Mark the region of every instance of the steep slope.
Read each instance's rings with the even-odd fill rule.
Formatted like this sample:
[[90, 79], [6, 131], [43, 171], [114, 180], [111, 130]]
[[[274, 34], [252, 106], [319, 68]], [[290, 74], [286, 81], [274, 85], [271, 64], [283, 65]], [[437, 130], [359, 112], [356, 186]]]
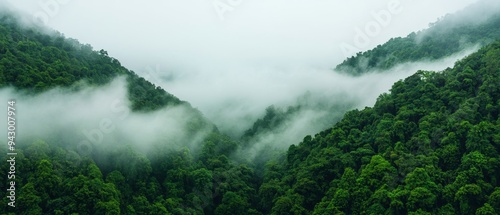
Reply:
[[[303, 100], [293, 106], [289, 106], [285, 109], [280, 107], [272, 106], [266, 108], [264, 116], [253, 123], [252, 127], [245, 131], [241, 138], [242, 142], [251, 145], [259, 142], [259, 139], [264, 138], [269, 135], [275, 135], [289, 133], [287, 130], [299, 121], [314, 122], [321, 126], [318, 130], [322, 130], [332, 125], [340, 119], [347, 109], [351, 109], [354, 105], [355, 101], [349, 101], [346, 99], [340, 102], [336, 106], [316, 101], [313, 99], [309, 99], [302, 97]], [[310, 116], [305, 113], [315, 113]], [[349, 97], [339, 95], [340, 98]]]
[[261, 203], [265, 213], [286, 214], [290, 212], [294, 214], [479, 214], [493, 214], [500, 211], [500, 192], [498, 180], [500, 176], [500, 134], [500, 75], [500, 42], [495, 42], [455, 64], [454, 68], [439, 72], [420, 71], [402, 81], [395, 83], [389, 93], [381, 95], [373, 108], [348, 112], [343, 119], [333, 127], [314, 136], [307, 136], [299, 145], [290, 147], [285, 157], [269, 163], [265, 176], [265, 182], [260, 188]]
[[267, 108], [263, 117], [255, 121], [251, 128], [245, 131], [240, 140], [242, 146], [239, 151], [247, 155], [254, 168], [256, 173], [261, 177], [266, 163], [276, 155], [285, 152], [290, 145], [299, 142], [304, 136], [316, 133], [330, 127], [340, 120], [345, 112], [354, 108], [355, 104], [354, 100], [348, 96], [338, 95], [336, 104], [330, 104], [330, 100], [309, 99], [305, 96], [301, 98], [297, 105], [287, 107], [286, 109], [274, 106], [271, 106]]
[[[386, 73], [399, 70], [398, 65], [405, 70], [410, 71], [406, 67], [412, 63], [422, 62], [428, 64], [442, 62], [451, 56], [455, 56], [459, 53], [471, 53], [475, 49], [488, 44], [500, 38], [500, 3], [495, 0], [482, 0], [456, 13], [447, 15], [435, 23], [430, 24], [428, 29], [411, 34], [404, 38], [393, 38], [384, 44], [380, 45], [373, 49], [349, 58], [337, 66], [336, 70], [356, 76], [372, 71], [377, 71], [381, 73]], [[256, 120], [242, 135], [241, 140], [245, 145], [253, 145], [263, 143], [272, 143], [269, 145], [289, 145], [291, 141], [285, 138], [277, 139], [278, 136], [290, 136], [288, 132], [295, 122], [301, 119], [299, 115], [309, 111], [316, 113], [316, 118], [321, 120], [324, 124], [316, 123], [309, 123], [316, 126], [314, 132], [304, 131], [300, 137], [294, 139], [298, 141], [306, 134], [311, 134], [327, 128], [340, 119], [344, 113], [356, 107], [356, 103], [359, 103], [353, 95], [339, 95], [339, 97], [346, 97], [333, 105], [324, 101], [332, 98], [312, 99], [304, 96], [288, 107], [270, 106], [265, 112], [262, 117]], [[422, 69], [420, 64], [417, 69]], [[318, 114], [322, 111], [326, 114]]]
[[383, 71], [391, 68], [399, 64], [424, 60], [436, 60], [472, 47], [476, 45], [484, 46], [500, 38], [500, 2], [493, 0], [482, 0], [454, 14], [448, 15], [435, 23], [431, 24], [431, 27], [425, 30], [410, 34], [404, 38], [399, 37], [390, 39], [388, 42], [373, 49], [362, 53], [358, 53], [354, 56], [347, 59], [336, 67], [336, 70], [354, 75], [358, 75], [372, 71]]
[[[132, 106], [134, 110], [155, 110], [168, 105], [187, 104], [174, 96], [155, 86], [138, 76], [133, 72], [123, 67], [118, 60], [108, 56], [107, 52], [103, 50], [97, 52], [89, 45], [83, 45], [72, 39], [68, 39], [56, 32], [42, 33], [42, 27], [30, 26], [23, 26], [15, 15], [8, 13], [0, 16], [0, 57], [0, 87], [12, 86], [18, 89], [22, 89], [30, 93], [39, 93], [58, 86], [69, 87], [78, 82], [84, 81], [92, 85], [102, 85], [121, 75], [127, 77], [130, 86], [129, 88], [130, 98], [133, 102]], [[45, 28], [43, 31], [50, 31]]]
[[[76, 40], [65, 38], [56, 32], [21, 23], [16, 15], [2, 11], [0, 18], [0, 92], [14, 90], [19, 106], [31, 99], [40, 97], [52, 99], [46, 103], [54, 101], [50, 96], [54, 92], [63, 92], [67, 96], [76, 96], [81, 92], [103, 93], [107, 91], [100, 89], [112, 87], [115, 79], [125, 76], [127, 96], [130, 101], [131, 117], [162, 116], [165, 111], [182, 109], [182, 123], [170, 125], [185, 134], [173, 144], [166, 133], [147, 133], [158, 137], [156, 142], [150, 146], [150, 150], [141, 150], [142, 140], [150, 137], [138, 132], [125, 137], [137, 136], [129, 140], [117, 132], [107, 134], [95, 147], [91, 154], [82, 153], [76, 133], [81, 135], [81, 130], [71, 130], [75, 125], [64, 124], [63, 129], [42, 124], [37, 130], [47, 131], [43, 138], [20, 132], [16, 140], [16, 172], [15, 185], [16, 208], [8, 206], [9, 198], [1, 198], [0, 214], [204, 214], [211, 214], [238, 206], [241, 213], [254, 213], [256, 206], [256, 186], [253, 170], [228, 158], [239, 147], [239, 143], [218, 132], [214, 125], [203, 117], [201, 113], [185, 102], [159, 88], [120, 65], [119, 61], [109, 56], [105, 50], [93, 51], [91, 46], [79, 44]], [[10, 167], [8, 162], [3, 162], [0, 167], [4, 179]], [[7, 197], [10, 184], [2, 183], [0, 195]], [[172, 118], [153, 118], [166, 124], [172, 124]], [[8, 160], [6, 147], [1, 147], [2, 159]], [[139, 126], [148, 128], [149, 124], [136, 125], [132, 124], [116, 126]], [[6, 138], [1, 138], [0, 145], [7, 146]], [[19, 125], [37, 124], [28, 120]], [[39, 115], [47, 114], [40, 110]], [[149, 128], [154, 131], [160, 128]]]
[[109, 56], [105, 50], [96, 51], [89, 45], [80, 44], [77, 40], [66, 38], [57, 32], [30, 24], [23, 24], [18, 21], [19, 17], [6, 11], [0, 18], [0, 87], [12, 87], [23, 92], [28, 95], [36, 95], [58, 87], [70, 88], [76, 91], [86, 88], [104, 86], [119, 77], [125, 77], [127, 84], [127, 92], [131, 110], [138, 112], [150, 112], [169, 107], [180, 107], [184, 108], [191, 121], [187, 129], [194, 133], [203, 130], [216, 130], [215, 126], [210, 122], [196, 109], [192, 108], [190, 104], [181, 100], [149, 82], [121, 65], [118, 60]]

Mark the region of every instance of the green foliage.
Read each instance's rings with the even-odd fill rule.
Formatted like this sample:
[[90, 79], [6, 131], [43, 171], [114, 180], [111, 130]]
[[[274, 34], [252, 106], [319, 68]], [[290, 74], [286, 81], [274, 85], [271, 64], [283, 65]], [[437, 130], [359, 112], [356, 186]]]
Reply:
[[[498, 182], [499, 139], [498, 134], [500, 123], [498, 111], [500, 95], [499, 86], [489, 83], [500, 83], [500, 42], [495, 42], [455, 64], [454, 68], [439, 72], [420, 71], [402, 81], [395, 83], [389, 93], [381, 95], [374, 107], [348, 112], [343, 119], [332, 128], [319, 133], [312, 137], [308, 136], [299, 144], [290, 147], [280, 172], [281, 178], [265, 180], [261, 187], [265, 199], [273, 198], [272, 214], [287, 214], [295, 208], [301, 208], [298, 213], [313, 214], [458, 214], [498, 214], [499, 201]], [[269, 210], [269, 200], [261, 205]]]

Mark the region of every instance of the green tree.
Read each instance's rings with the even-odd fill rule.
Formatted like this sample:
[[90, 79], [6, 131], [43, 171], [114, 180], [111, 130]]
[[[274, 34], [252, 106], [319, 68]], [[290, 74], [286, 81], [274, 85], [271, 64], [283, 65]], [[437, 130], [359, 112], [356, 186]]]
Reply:
[[43, 210], [41, 206], [42, 201], [41, 197], [36, 194], [39, 193], [35, 190], [35, 186], [31, 183], [28, 183], [22, 187], [19, 193], [18, 202], [18, 203], [17, 207], [23, 209], [23, 210], [20, 214], [32, 215], [43, 214]]
[[236, 193], [232, 192], [229, 191], [224, 194], [222, 201], [222, 203], [216, 208], [215, 213], [217, 215], [223, 215], [242, 214], [246, 214], [247, 211], [249, 206], [248, 200], [241, 196]]

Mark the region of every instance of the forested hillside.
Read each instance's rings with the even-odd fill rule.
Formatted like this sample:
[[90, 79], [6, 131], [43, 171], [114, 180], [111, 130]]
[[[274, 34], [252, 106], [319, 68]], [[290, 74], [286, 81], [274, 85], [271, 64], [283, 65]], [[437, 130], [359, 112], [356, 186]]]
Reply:
[[500, 105], [500, 42], [497, 42], [456, 63], [454, 68], [440, 72], [420, 71], [402, 81], [395, 83], [389, 93], [380, 96], [374, 107], [351, 111], [335, 126], [312, 137], [308, 135], [299, 145], [290, 147], [285, 158], [269, 163], [264, 184], [258, 189], [265, 213], [280, 214], [353, 214], [497, 214], [500, 210], [500, 192], [498, 179], [500, 175], [500, 121], [499, 117]]
[[155, 86], [138, 76], [133, 72], [123, 67], [118, 60], [108, 56], [107, 52], [103, 50], [98, 52], [93, 50], [92, 46], [80, 44], [77, 40], [66, 38], [57, 32], [41, 33], [48, 30], [33, 26], [23, 26], [13, 14], [3, 14], [0, 18], [0, 53], [1, 57], [0, 66], [0, 87], [10, 86], [24, 90], [28, 93], [39, 93], [58, 86], [66, 87], [73, 86], [77, 83], [85, 83], [96, 86], [102, 85], [121, 75], [126, 76], [129, 83], [129, 96], [133, 103], [133, 110], [155, 110], [168, 105], [187, 104], [174, 96]]
[[[454, 67], [441, 72], [421, 71], [394, 84], [390, 92], [380, 96], [374, 106], [349, 112], [331, 128], [312, 136], [306, 136], [300, 144], [290, 146], [286, 152], [275, 151], [272, 145], [250, 156], [249, 148], [261, 137], [286, 127], [290, 117], [306, 106], [291, 106], [287, 109], [270, 107], [263, 118], [255, 123], [238, 142], [223, 134], [196, 109], [125, 68], [104, 50], [96, 51], [89, 45], [84, 45], [56, 33], [19, 23], [15, 15], [1, 14], [0, 19], [0, 90], [13, 89], [25, 98], [38, 96], [57, 88], [78, 92], [88, 88], [98, 88], [108, 84], [118, 77], [125, 77], [131, 110], [137, 113], [150, 113], [181, 106], [189, 113], [185, 120], [187, 135], [173, 147], [165, 141], [156, 143], [149, 151], [139, 150], [131, 140], [108, 143], [113, 146], [88, 155], [76, 151], [73, 141], [59, 137], [32, 139], [16, 143], [16, 209], [7, 206], [8, 198], [1, 198], [0, 214], [215, 214], [219, 215], [252, 214], [498, 214], [500, 210], [500, 158], [498, 152], [500, 148], [500, 41], [491, 43], [488, 38], [477, 39], [491, 44], [468, 57], [457, 62]], [[5, 179], [10, 166], [7, 161], [0, 164], [1, 177]], [[451, 53], [448, 49], [437, 46], [427, 52]], [[481, 30], [477, 35], [488, 32], [492, 39], [499, 28]], [[0, 194], [5, 197], [9, 184], [1, 183]], [[8, 160], [6, 147], [0, 147], [3, 159]], [[335, 119], [339, 111], [327, 109]], [[7, 146], [6, 140], [0, 140], [1, 145]], [[450, 44], [454, 43], [456, 37], [450, 37]], [[499, 22], [482, 22], [495, 25]], [[414, 49], [405, 49], [409, 54]], [[161, 137], [167, 134], [157, 133]]]
[[[415, 63], [430, 64], [441, 62], [446, 58], [462, 52], [471, 53], [481, 47], [491, 43], [500, 38], [500, 4], [494, 0], [481, 0], [470, 6], [453, 14], [449, 14], [432, 23], [429, 28], [409, 35], [404, 38], [399, 37], [391, 39], [384, 44], [380, 45], [373, 49], [349, 58], [336, 67], [336, 71], [359, 77], [367, 73], [376, 71], [382, 73], [392, 72], [393, 67], [406, 63]], [[270, 106], [262, 117], [256, 120], [244, 133], [241, 138], [244, 145], [252, 145], [256, 143], [262, 143], [271, 142], [278, 146], [282, 142], [290, 142], [284, 138], [276, 140], [275, 136], [285, 135], [296, 121], [300, 121], [299, 115], [309, 111], [317, 114], [319, 119], [310, 126], [316, 129], [312, 132], [303, 132], [303, 136], [314, 133], [332, 126], [336, 122], [338, 122], [347, 111], [357, 107], [358, 100], [352, 95], [341, 96], [330, 96], [335, 98], [344, 97], [336, 100], [333, 104], [324, 101], [334, 100], [330, 98], [310, 99], [306, 96], [299, 98], [295, 105], [284, 106]], [[323, 110], [327, 114], [320, 115]], [[296, 140], [301, 140], [302, 136]]]
[[491, 0], [483, 0], [454, 14], [449, 14], [432, 24], [428, 29], [421, 31], [412, 33], [403, 38], [399, 37], [390, 39], [389, 41], [371, 50], [364, 52], [357, 53], [356, 56], [350, 57], [336, 67], [336, 70], [354, 75], [360, 75], [372, 71], [383, 71], [403, 63], [414, 62], [425, 60], [437, 60], [477, 45], [483, 46], [496, 40], [500, 39], [500, 5], [497, 1]]
[[[142, 143], [124, 142], [115, 142], [112, 148], [89, 155], [81, 154], [75, 145], [78, 139], [70, 140], [55, 136], [48, 139], [36, 139], [16, 143], [17, 160], [16, 187], [16, 209], [7, 205], [8, 198], [1, 198], [0, 214], [176, 214], [224, 214], [226, 207], [239, 207], [242, 213], [252, 213], [257, 204], [254, 200], [257, 194], [257, 186], [251, 169], [245, 165], [241, 165], [229, 159], [230, 155], [238, 148], [239, 143], [218, 132], [214, 125], [204, 118], [199, 111], [120, 65], [119, 61], [109, 56], [105, 50], [94, 51], [90, 45], [82, 45], [75, 40], [66, 38], [58, 33], [30, 25], [21, 24], [16, 15], [4, 12], [0, 17], [0, 88], [13, 88], [27, 96], [36, 96], [57, 87], [63, 87], [77, 92], [86, 88], [104, 86], [120, 75], [126, 77], [128, 96], [131, 101], [130, 109], [136, 112], [152, 112], [166, 108], [183, 107], [187, 113], [186, 123], [187, 127], [178, 129], [187, 131], [186, 139], [179, 140], [178, 147], [172, 147], [168, 142], [156, 144], [151, 152], [145, 152], [136, 148]], [[9, 167], [7, 162], [3, 162], [0, 166], [2, 178], [6, 179]], [[8, 184], [1, 183], [1, 196], [7, 197]], [[1, 147], [2, 157], [7, 160], [5, 147]], [[7, 146], [7, 142], [0, 140], [1, 145]], [[194, 146], [187, 144], [195, 141]], [[19, 97], [18, 102], [24, 102]]]

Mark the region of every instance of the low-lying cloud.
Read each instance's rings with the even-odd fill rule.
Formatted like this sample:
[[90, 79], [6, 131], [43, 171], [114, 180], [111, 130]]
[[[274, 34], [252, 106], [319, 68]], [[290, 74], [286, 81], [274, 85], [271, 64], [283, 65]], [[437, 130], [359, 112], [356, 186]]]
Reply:
[[[476, 51], [478, 48], [477, 46], [440, 60], [408, 63], [400, 65], [388, 71], [373, 71], [361, 77], [345, 76], [341, 74], [324, 71], [324, 76], [318, 76], [315, 80], [322, 84], [315, 85], [314, 82], [310, 82], [310, 88], [313, 96], [306, 100], [312, 104], [291, 115], [288, 121], [277, 128], [271, 133], [263, 133], [256, 137], [250, 140], [251, 148], [244, 152], [250, 159], [262, 151], [260, 150], [272, 148], [280, 150], [286, 149], [292, 144], [298, 144], [307, 135], [313, 135], [323, 130], [333, 126], [334, 123], [341, 119], [344, 113], [355, 108], [361, 109], [367, 106], [373, 106], [376, 100], [380, 94], [387, 92], [396, 81], [403, 79], [415, 73], [419, 70], [434, 71], [438, 72], [453, 66], [456, 61], [463, 58]], [[243, 124], [244, 119], [226, 119], [226, 120]], [[220, 118], [225, 115], [220, 114]], [[216, 122], [225, 123], [216, 120]]]
[[[124, 78], [119, 78], [104, 86], [98, 87], [85, 87], [77, 91], [69, 89], [54, 89], [38, 95], [28, 95], [9, 89], [0, 89], [0, 98], [16, 99], [16, 119], [17, 131], [16, 136], [19, 147], [37, 140], [41, 140], [73, 150], [83, 156], [90, 155], [100, 150], [108, 150], [122, 146], [132, 146], [145, 153], [160, 145], [170, 147], [174, 149], [180, 147], [196, 147], [211, 128], [207, 127], [194, 134], [188, 132], [186, 126], [195, 116], [190, 108], [183, 106], [168, 107], [154, 112], [144, 113], [131, 112], [129, 108], [130, 102], [127, 97], [127, 86]], [[2, 123], [1, 128], [6, 131], [6, 126]]]
[[[299, 105], [303, 107], [272, 133], [264, 133], [251, 140], [252, 148], [245, 153], [254, 154], [268, 145], [278, 149], [285, 149], [292, 144], [298, 144], [305, 135], [312, 135], [331, 126], [348, 110], [373, 105], [379, 94], [387, 91], [394, 82], [410, 75], [419, 70], [440, 70], [453, 66], [455, 61], [473, 52], [475, 48], [435, 62], [409, 63], [384, 72], [375, 72], [359, 77], [348, 76], [327, 70], [314, 70], [273, 73], [275, 79], [265, 79], [263, 73], [258, 73], [252, 78], [246, 76], [246, 84], [237, 84], [240, 77], [228, 75], [223, 80], [232, 85], [212, 85], [211, 81], [218, 81], [214, 78], [202, 85], [201, 78], [186, 79], [169, 86], [196, 85], [200, 89], [209, 88], [213, 91], [202, 91], [211, 102], [206, 102], [205, 115], [217, 125], [222, 131], [237, 137], [250, 127], [256, 119], [262, 117], [267, 106], [272, 105], [282, 108], [289, 106]], [[138, 113], [130, 111], [125, 78], [119, 78], [104, 86], [98, 87], [84, 87], [79, 90], [58, 88], [36, 95], [27, 95], [9, 88], [0, 89], [0, 98], [16, 99], [17, 144], [29, 144], [34, 141], [41, 140], [76, 151], [81, 156], [89, 155], [97, 151], [114, 149], [119, 146], [130, 145], [146, 153], [160, 145], [175, 148], [182, 147], [197, 148], [202, 142], [205, 135], [213, 129], [208, 126], [194, 134], [188, 132], [186, 126], [195, 115], [190, 108], [183, 106], [168, 107], [154, 112]], [[6, 124], [0, 124], [0, 130], [7, 130]], [[2, 140], [6, 139], [6, 133], [1, 133]], [[2, 112], [6, 113], [7, 105], [4, 105]], [[254, 85], [260, 86], [254, 89], [248, 88]]]
[[[244, 130], [249, 128], [254, 121], [263, 115], [266, 108], [271, 105], [279, 107], [285, 107], [297, 104], [299, 99], [306, 93], [310, 95], [309, 102], [325, 104], [330, 107], [347, 103], [355, 103], [355, 107], [372, 106], [379, 94], [387, 91], [393, 83], [414, 73], [418, 70], [427, 70], [438, 71], [453, 66], [454, 62], [478, 49], [475, 47], [438, 61], [415, 62], [401, 65], [389, 71], [376, 71], [360, 77], [355, 77], [325, 69], [311, 67], [293, 68], [255, 68], [247, 67], [238, 69], [234, 68], [226, 70], [204, 71], [172, 80], [164, 80], [160, 78], [156, 80], [162, 87], [180, 97], [186, 99], [199, 109], [221, 129], [235, 136], [241, 135]], [[316, 111], [330, 111], [326, 109]]]

